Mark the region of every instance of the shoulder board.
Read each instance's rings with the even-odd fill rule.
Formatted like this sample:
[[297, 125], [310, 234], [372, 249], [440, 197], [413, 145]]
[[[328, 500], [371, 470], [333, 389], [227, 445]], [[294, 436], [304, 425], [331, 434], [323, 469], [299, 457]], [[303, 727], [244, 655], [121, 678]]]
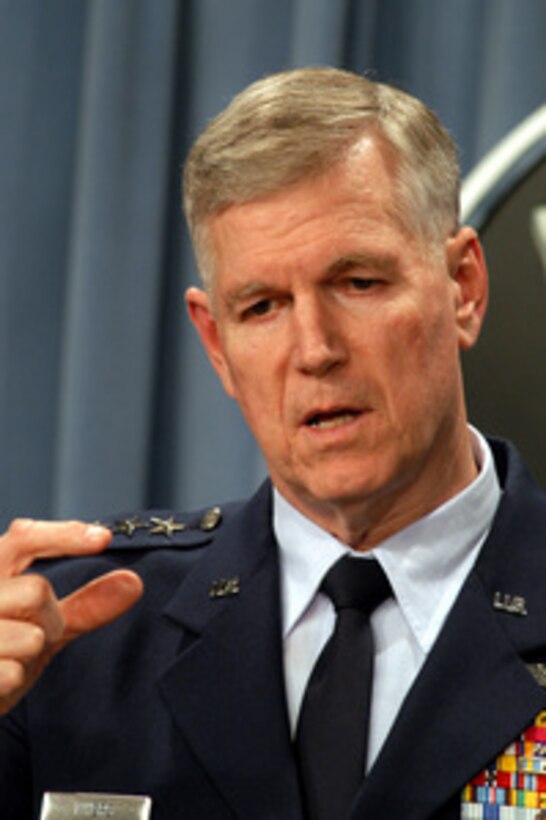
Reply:
[[223, 518], [222, 509], [216, 505], [196, 513], [186, 515], [166, 510], [151, 510], [135, 512], [104, 519], [97, 522], [111, 530], [113, 534], [113, 539], [108, 549], [134, 549], [175, 548], [189, 549], [203, 545], [211, 540], [212, 533], [220, 527]]

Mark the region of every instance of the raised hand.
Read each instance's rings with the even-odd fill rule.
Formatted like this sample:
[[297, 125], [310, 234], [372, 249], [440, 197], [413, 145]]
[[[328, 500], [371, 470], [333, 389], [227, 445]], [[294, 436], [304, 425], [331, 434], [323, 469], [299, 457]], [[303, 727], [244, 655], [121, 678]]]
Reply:
[[68, 643], [78, 637], [110, 622], [131, 608], [142, 595], [143, 586], [139, 576], [129, 570], [116, 570], [91, 581], [65, 598], [58, 599], [49, 581], [39, 574], [22, 574], [36, 559], [66, 556], [81, 556], [102, 552], [108, 545], [112, 536], [108, 529], [79, 522], [45, 522], [23, 519], [13, 522], [5, 534], [0, 537], [0, 714], [7, 712], [23, 697], [37, 679], [50, 659]]

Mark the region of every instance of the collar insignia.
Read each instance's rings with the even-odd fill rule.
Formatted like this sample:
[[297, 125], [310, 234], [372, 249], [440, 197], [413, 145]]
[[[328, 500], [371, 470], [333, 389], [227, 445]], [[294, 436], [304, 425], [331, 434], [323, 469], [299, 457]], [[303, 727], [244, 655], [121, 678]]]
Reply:
[[493, 602], [494, 609], [523, 617], [527, 615], [526, 602], [524, 597], [505, 593], [495, 592]]
[[228, 579], [220, 579], [212, 582], [209, 591], [209, 596], [211, 599], [215, 599], [238, 595], [240, 591], [239, 576]]
[[546, 663], [528, 663], [526, 665], [528, 670], [537, 682], [542, 688], [546, 688]]

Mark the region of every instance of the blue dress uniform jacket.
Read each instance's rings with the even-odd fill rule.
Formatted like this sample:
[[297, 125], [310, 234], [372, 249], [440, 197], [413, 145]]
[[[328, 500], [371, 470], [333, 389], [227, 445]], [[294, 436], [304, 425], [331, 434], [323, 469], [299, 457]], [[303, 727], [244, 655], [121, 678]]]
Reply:
[[[302, 820], [297, 773], [286, 714], [283, 677], [277, 551], [270, 525], [270, 487], [267, 482], [248, 503], [225, 506], [221, 516], [155, 514], [120, 520], [112, 546], [102, 556], [58, 561], [47, 571], [60, 595], [114, 566], [129, 566], [141, 574], [147, 591], [135, 609], [111, 625], [76, 641], [55, 658], [27, 698], [0, 722], [0, 816], [5, 820], [29, 820], [37, 816], [44, 791], [117, 792], [152, 796], [154, 820]], [[350, 820], [453, 820], [461, 815], [461, 789], [523, 731], [546, 706], [546, 692], [531, 674], [546, 657], [546, 500], [510, 444], [493, 443], [503, 495], [493, 528], [436, 644], [404, 704], [390, 736], [356, 798]]]

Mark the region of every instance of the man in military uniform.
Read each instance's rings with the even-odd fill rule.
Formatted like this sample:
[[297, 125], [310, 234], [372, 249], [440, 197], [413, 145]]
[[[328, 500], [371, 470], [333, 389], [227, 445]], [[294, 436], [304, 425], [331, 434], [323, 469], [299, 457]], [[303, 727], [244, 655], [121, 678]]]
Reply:
[[[546, 501], [510, 444], [487, 441], [467, 423], [459, 355], [478, 339], [487, 301], [487, 274], [476, 233], [458, 222], [459, 175], [454, 145], [434, 115], [416, 99], [394, 89], [335, 69], [305, 69], [269, 77], [246, 90], [207, 128], [190, 153], [185, 174], [185, 205], [204, 287], [187, 291], [188, 311], [225, 389], [239, 404], [268, 462], [269, 479], [249, 501], [184, 516], [160, 510], [117, 518], [106, 528], [73, 523], [15, 522], [3, 538], [0, 562], [0, 793], [10, 819], [35, 817], [44, 792], [149, 794], [155, 820], [236, 818], [410, 820], [484, 816], [490, 804], [513, 806], [530, 818], [543, 806], [539, 763], [546, 744], [544, 674], [546, 635], [545, 554]], [[372, 567], [382, 591], [364, 616], [336, 597], [330, 573], [343, 564], [355, 579], [363, 566]], [[345, 609], [366, 638], [366, 663], [360, 666], [360, 638], [339, 643]], [[366, 705], [359, 704], [359, 688], [368, 692]]]

